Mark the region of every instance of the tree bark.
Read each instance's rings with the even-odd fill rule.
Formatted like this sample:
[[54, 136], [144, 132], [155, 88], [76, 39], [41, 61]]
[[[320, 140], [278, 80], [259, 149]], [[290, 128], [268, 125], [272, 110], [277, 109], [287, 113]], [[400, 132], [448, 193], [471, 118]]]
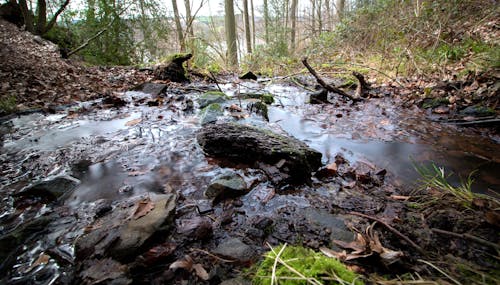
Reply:
[[253, 50], [255, 50], [256, 40], [256, 34], [255, 21], [255, 17], [254, 4], [253, 0], [250, 0], [251, 9], [252, 27], [252, 39], [253, 37], [252, 44]]
[[30, 32], [33, 33], [35, 32], [34, 27], [33, 20], [34, 17], [30, 10], [29, 9], [26, 0], [19, 0], [19, 3], [22, 15], [23, 15], [24, 21], [25, 29]]
[[248, 0], [243, 0], [244, 15], [245, 35], [247, 51], [248, 55], [252, 53], [252, 44], [251, 37], [250, 22], [249, 17]]
[[50, 29], [52, 29], [56, 22], [58, 17], [66, 8], [69, 5], [70, 1], [71, 0], [66, 0], [60, 7], [45, 27], [44, 30], [43, 34], [47, 33]]
[[315, 30], [316, 24], [316, 17], [315, 19], [316, 11], [316, 0], [311, 0], [312, 7], [312, 11], [311, 15], [312, 15], [311, 23], [311, 27], [312, 35], [316, 35], [316, 28]]
[[337, 0], [336, 6], [337, 10], [337, 16], [340, 22], [342, 20], [345, 12], [345, 0]]
[[264, 0], [264, 16], [265, 34], [265, 40], [266, 44], [269, 44], [269, 11], [268, 0]]
[[228, 62], [231, 67], [237, 67], [238, 65], [237, 47], [236, 28], [236, 23], [234, 11], [234, 4], [233, 0], [225, 0], [225, 22], [226, 34], [227, 50]]
[[291, 52], [292, 54], [295, 52], [296, 46], [296, 25], [297, 15], [296, 17], [297, 12], [297, 8], [298, 0], [292, 0], [290, 18], [291, 16]]
[[172, 4], [174, 13], [174, 19], [176, 27], [177, 36], [180, 46], [180, 51], [183, 52], [185, 51], [185, 47], [184, 34], [181, 23], [179, 13], [177, 4], [176, 0], [172, 0]]

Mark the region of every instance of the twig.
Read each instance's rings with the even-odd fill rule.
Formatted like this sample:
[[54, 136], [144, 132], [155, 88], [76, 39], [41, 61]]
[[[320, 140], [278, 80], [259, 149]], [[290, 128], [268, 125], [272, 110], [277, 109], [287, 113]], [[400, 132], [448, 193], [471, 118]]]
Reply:
[[431, 231], [442, 234], [459, 238], [466, 239], [470, 240], [483, 245], [488, 246], [497, 250], [500, 250], [500, 246], [499, 245], [480, 238], [467, 233], [461, 234], [456, 233], [440, 229], [434, 228], [432, 228]]
[[304, 65], [308, 70], [316, 79], [319, 84], [326, 89], [331, 92], [333, 92], [348, 98], [352, 100], [353, 101], [359, 101], [360, 99], [361, 98], [356, 98], [348, 94], [342, 90], [333, 85], [330, 85], [325, 82], [316, 72], [309, 64], [307, 61], [307, 57], [302, 58], [302, 62]]
[[201, 252], [206, 254], [220, 261], [228, 263], [233, 263], [238, 261], [236, 260], [230, 260], [222, 258], [205, 250], [196, 248], [191, 248], [191, 250]]
[[458, 285], [462, 285], [462, 284], [453, 278], [443, 271], [433, 264], [427, 261], [420, 259], [418, 259], [418, 261], [426, 264], [430, 266], [445, 276], [456, 284]]
[[413, 242], [413, 241], [403, 234], [396, 229], [389, 225], [383, 221], [377, 218], [370, 216], [357, 212], [350, 212], [347, 214], [349, 214], [366, 218], [371, 220], [376, 221], [383, 225], [392, 232], [404, 240], [409, 244], [419, 251], [421, 254], [426, 255], [426, 252], [419, 246]]
[[276, 280], [277, 283], [276, 273], [276, 270], [278, 262], [278, 258], [280, 257], [287, 245], [286, 243], [285, 243], [280, 250], [276, 256], [275, 259], [273, 266], [272, 272], [271, 285], [273, 285], [275, 280]]
[[217, 87], [220, 92], [223, 92], [220, 86], [219, 85], [219, 84], [216, 78], [212, 72], [210, 70], [209, 73], [211, 77], [211, 78], [215, 83]]

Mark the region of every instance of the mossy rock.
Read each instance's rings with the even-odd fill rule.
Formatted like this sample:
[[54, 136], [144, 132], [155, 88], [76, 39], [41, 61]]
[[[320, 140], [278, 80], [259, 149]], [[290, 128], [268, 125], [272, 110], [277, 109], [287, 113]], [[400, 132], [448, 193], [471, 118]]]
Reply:
[[[325, 256], [324, 254], [302, 247], [288, 246], [281, 253], [279, 257], [282, 260], [289, 266], [307, 278], [314, 278], [322, 284], [353, 284], [360, 285], [364, 284], [359, 275], [350, 270], [343, 264], [339, 260]], [[266, 254], [264, 260], [257, 266], [253, 283], [254, 285], [264, 285], [271, 284], [271, 278], [277, 253], [281, 252], [282, 246], [279, 246]], [[275, 275], [278, 280], [278, 284], [283, 285], [309, 284], [306, 280], [301, 278], [287, 267], [278, 262], [276, 268]], [[335, 280], [338, 278], [346, 282], [341, 283]]]
[[266, 104], [262, 101], [259, 101], [255, 102], [248, 104], [247, 108], [248, 108], [250, 112], [254, 112], [254, 113], [262, 115], [263, 118], [267, 121], [269, 121], [268, 112], [268, 108]]
[[207, 106], [201, 110], [200, 115], [200, 121], [201, 125], [203, 125], [216, 122], [218, 117], [222, 116], [224, 114], [221, 105], [217, 103], [214, 103]]
[[198, 103], [200, 108], [202, 109], [206, 107], [211, 104], [217, 103], [218, 104], [226, 102], [229, 98], [225, 93], [218, 91], [207, 91], [198, 98]]
[[266, 104], [271, 104], [275, 102], [274, 97], [272, 94], [268, 93], [258, 94], [260, 93], [245, 93], [241, 96], [245, 99], [259, 99]]
[[450, 104], [449, 100], [446, 98], [426, 98], [428, 99], [424, 99], [422, 106], [423, 109], [433, 108], [437, 107], [441, 105], [445, 105]]

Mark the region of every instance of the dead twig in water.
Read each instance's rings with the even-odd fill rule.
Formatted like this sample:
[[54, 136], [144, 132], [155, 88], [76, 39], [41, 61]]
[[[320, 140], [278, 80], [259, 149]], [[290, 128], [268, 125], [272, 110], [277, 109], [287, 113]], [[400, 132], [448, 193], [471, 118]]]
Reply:
[[500, 245], [493, 243], [475, 236], [468, 234], [469, 233], [460, 234], [448, 231], [435, 228], [430, 229], [432, 232], [441, 234], [469, 240], [495, 249], [500, 251]]
[[302, 58], [302, 62], [304, 65], [308, 70], [316, 79], [316, 80], [322, 87], [331, 92], [333, 92], [348, 98], [353, 101], [358, 101], [362, 99], [360, 98], [355, 98], [355, 97], [348, 94], [342, 90], [333, 85], [327, 84], [316, 72], [309, 64], [307, 61], [307, 57]]
[[196, 248], [191, 248], [192, 251], [196, 251], [201, 252], [220, 261], [227, 263], [233, 263], [238, 261], [236, 260], [230, 260], [222, 258], [205, 250]]
[[217, 87], [220, 92], [223, 92], [216, 78], [212, 72], [210, 70], [209, 72], [210, 76], [212, 80], [213, 80]]
[[410, 239], [399, 231], [383, 221], [377, 218], [370, 216], [357, 212], [349, 212], [348, 214], [366, 218], [374, 221], [378, 222], [383, 225], [392, 232], [404, 240], [410, 245], [416, 249], [417, 249], [417, 251], [423, 255], [426, 255], [426, 253], [421, 247], [416, 244]]

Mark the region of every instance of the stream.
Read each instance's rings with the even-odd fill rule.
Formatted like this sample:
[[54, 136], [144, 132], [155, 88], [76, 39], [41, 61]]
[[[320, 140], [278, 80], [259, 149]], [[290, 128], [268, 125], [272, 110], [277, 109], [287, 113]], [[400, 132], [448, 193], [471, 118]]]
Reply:
[[[254, 217], [265, 216], [274, 219], [289, 209], [307, 209], [304, 214], [306, 220], [311, 219], [325, 227], [341, 227], [342, 220], [327, 211], [316, 209], [310, 197], [317, 195], [327, 199], [340, 191], [338, 186], [315, 182], [311, 185], [300, 186], [291, 194], [269, 194], [272, 186], [260, 171], [253, 169], [223, 167], [205, 156], [195, 137], [201, 127], [196, 99], [203, 93], [195, 91], [186, 91], [180, 95], [170, 91], [162, 98], [157, 99], [141, 92], [131, 91], [122, 95], [129, 104], [120, 108], [103, 108], [101, 102], [83, 102], [53, 114], [32, 113], [1, 122], [0, 174], [0, 255], [3, 259], [0, 283], [17, 284], [70, 284], [75, 270], [75, 242], [95, 219], [95, 214], [104, 207], [113, 206], [144, 196], [175, 192], [182, 197], [177, 203], [177, 218], [207, 202], [202, 193], [213, 178], [230, 170], [240, 174], [253, 189], [243, 197], [232, 226], [243, 227]], [[419, 108], [403, 108], [396, 98], [389, 95], [353, 105], [339, 101], [329, 104], [309, 105], [307, 92], [300, 88], [283, 83], [245, 82], [238, 87], [230, 84], [221, 85], [223, 91], [232, 98], [222, 106], [248, 104], [247, 100], [238, 100], [237, 92], [267, 92], [273, 94], [276, 101], [268, 108], [269, 123], [259, 115], [250, 113], [237, 120], [226, 108], [219, 121], [236, 120], [242, 124], [250, 124], [294, 137], [322, 153], [322, 162], [326, 165], [335, 162], [337, 155], [341, 155], [352, 165], [363, 164], [375, 169], [387, 169], [386, 184], [396, 189], [413, 189], [419, 176], [414, 169], [414, 163], [428, 165], [432, 162], [455, 174], [451, 179], [452, 184], [458, 183], [473, 171], [475, 180], [473, 187], [474, 192], [494, 195], [500, 193], [500, 143], [478, 135], [471, 130], [429, 121]], [[77, 185], [72, 190], [55, 197], [22, 192], [40, 182], [53, 180], [58, 177], [67, 177]], [[21, 230], [25, 234], [23, 242], [11, 243], [8, 235], [28, 225], [38, 230]], [[209, 249], [220, 239], [239, 229], [214, 232], [214, 241], [207, 244]], [[33, 222], [45, 216], [53, 217], [41, 226]], [[222, 205], [213, 206], [215, 217], [225, 211]], [[191, 99], [195, 102], [194, 109], [187, 108], [186, 104]], [[159, 106], [148, 106], [149, 100], [157, 100]]]

